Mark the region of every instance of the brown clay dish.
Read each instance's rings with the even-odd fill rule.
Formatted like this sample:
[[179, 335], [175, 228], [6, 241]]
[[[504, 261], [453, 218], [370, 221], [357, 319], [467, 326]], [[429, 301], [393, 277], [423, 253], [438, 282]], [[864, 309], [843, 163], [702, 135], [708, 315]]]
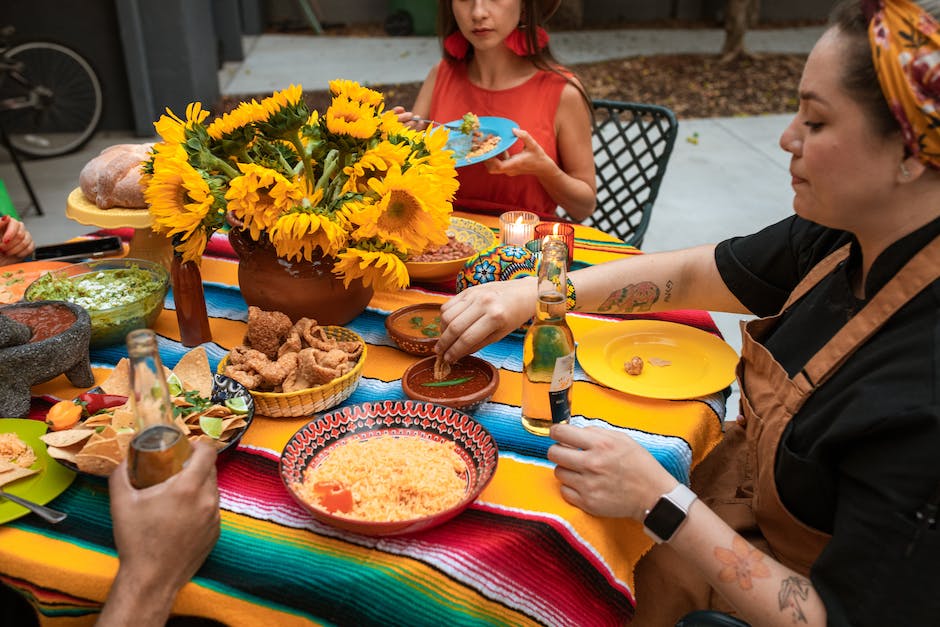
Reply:
[[434, 363], [437, 356], [431, 356], [418, 361], [407, 368], [402, 377], [402, 387], [405, 394], [413, 400], [431, 402], [468, 412], [474, 411], [493, 396], [499, 384], [498, 370], [488, 362], [475, 356], [467, 356], [451, 365], [451, 371], [443, 381], [436, 381], [434, 377]]
[[441, 305], [437, 303], [422, 303], [407, 306], [394, 311], [386, 317], [385, 324], [387, 333], [402, 350], [411, 354], [421, 356], [431, 355], [440, 335], [440, 315]]

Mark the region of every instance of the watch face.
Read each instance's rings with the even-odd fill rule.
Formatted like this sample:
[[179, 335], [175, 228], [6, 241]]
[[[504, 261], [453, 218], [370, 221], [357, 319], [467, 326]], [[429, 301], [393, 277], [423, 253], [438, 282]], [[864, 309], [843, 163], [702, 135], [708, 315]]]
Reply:
[[666, 498], [661, 498], [656, 504], [646, 517], [644, 521], [644, 526], [664, 541], [669, 539], [676, 530], [685, 519], [687, 514], [678, 506]]

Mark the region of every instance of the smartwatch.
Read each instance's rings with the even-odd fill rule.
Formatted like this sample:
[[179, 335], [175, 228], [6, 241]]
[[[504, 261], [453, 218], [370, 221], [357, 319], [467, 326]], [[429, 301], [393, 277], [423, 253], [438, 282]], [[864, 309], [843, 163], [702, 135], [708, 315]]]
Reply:
[[645, 532], [658, 543], [668, 542], [674, 534], [686, 519], [690, 507], [697, 497], [685, 484], [679, 483], [673, 490], [661, 496], [652, 509], [646, 510], [643, 523]]

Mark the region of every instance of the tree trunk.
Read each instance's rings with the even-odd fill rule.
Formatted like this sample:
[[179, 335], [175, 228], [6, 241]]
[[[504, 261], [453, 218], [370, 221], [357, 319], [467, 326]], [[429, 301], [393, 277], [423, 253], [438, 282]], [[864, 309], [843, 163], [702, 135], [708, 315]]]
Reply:
[[744, 38], [749, 25], [755, 24], [759, 16], [759, 0], [727, 0], [725, 15], [725, 40], [721, 53], [723, 62], [729, 62], [742, 56], [750, 56], [744, 45]]

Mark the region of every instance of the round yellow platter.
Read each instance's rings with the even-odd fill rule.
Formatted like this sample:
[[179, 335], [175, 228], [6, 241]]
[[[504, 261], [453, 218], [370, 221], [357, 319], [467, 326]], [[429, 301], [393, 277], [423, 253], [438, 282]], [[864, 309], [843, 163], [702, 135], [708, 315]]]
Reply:
[[150, 260], [169, 268], [173, 253], [171, 241], [164, 235], [156, 233], [151, 229], [152, 218], [147, 208], [129, 208], [115, 207], [107, 209], [101, 209], [85, 197], [80, 187], [76, 187], [69, 195], [66, 204], [66, 216], [80, 224], [111, 229], [127, 227], [135, 229], [127, 255], [129, 257]]
[[[578, 343], [577, 358], [582, 368], [595, 380], [613, 389], [638, 396], [662, 399], [682, 399], [695, 398], [722, 390], [733, 381], [738, 357], [733, 348], [715, 335], [686, 325], [658, 320], [624, 320], [597, 328], [576, 337]], [[640, 375], [629, 375], [623, 366], [637, 355], [645, 361]]]

